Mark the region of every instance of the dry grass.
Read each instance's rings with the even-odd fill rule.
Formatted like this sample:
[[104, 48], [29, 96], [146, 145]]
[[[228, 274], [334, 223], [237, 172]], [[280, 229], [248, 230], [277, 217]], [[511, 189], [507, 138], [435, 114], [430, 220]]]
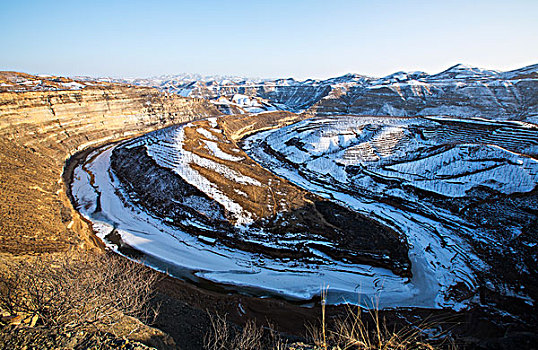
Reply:
[[[364, 317], [359, 306], [354, 313], [350, 312], [344, 319], [337, 320], [334, 327], [335, 328], [331, 333], [334, 342], [342, 349], [419, 349], [434, 349], [433, 346], [421, 341], [422, 336], [420, 327], [403, 327], [399, 329], [389, 329], [384, 319], [380, 319], [378, 310], [374, 309], [368, 312], [365, 316], [371, 320], [370, 323], [363, 321]], [[373, 327], [368, 325], [373, 323]]]
[[248, 320], [242, 329], [233, 325], [226, 320], [226, 316], [222, 316], [218, 314], [214, 315], [208, 312], [210, 320], [210, 330], [206, 335], [204, 339], [204, 349], [209, 350], [259, 350], [263, 349], [274, 350], [284, 350], [289, 348], [287, 340], [283, 339], [280, 333], [274, 330], [274, 326], [269, 322], [266, 328], [259, 326], [252, 320]]
[[149, 308], [148, 303], [157, 279], [157, 274], [142, 266], [121, 257], [110, 254], [87, 254], [43, 257], [37, 259], [8, 262], [4, 268], [0, 269], [0, 309], [15, 315], [38, 317], [38, 326], [46, 329], [79, 330], [109, 330], [123, 320], [123, 315], [132, 316], [146, 321], [157, 312]]
[[[424, 330], [435, 326], [426, 322], [416, 326], [411, 325], [396, 327], [389, 327], [386, 320], [380, 317], [379, 310], [376, 304], [373, 301], [371, 307], [367, 313], [362, 311], [361, 307], [348, 305], [346, 315], [337, 319], [329, 325], [325, 321], [325, 309], [326, 289], [322, 295], [322, 320], [320, 326], [309, 325], [309, 337], [314, 344], [320, 349], [334, 349], [345, 350], [349, 349], [360, 350], [393, 350], [397, 349], [406, 350], [410, 349], [425, 350], [432, 350], [438, 348], [424, 340]], [[449, 347], [455, 349], [454, 345]]]
[[348, 306], [346, 315], [327, 324], [326, 319], [325, 301], [327, 296], [327, 289], [324, 287], [322, 294], [322, 313], [320, 326], [309, 325], [308, 330], [309, 345], [301, 343], [288, 344], [270, 324], [268, 330], [257, 326], [255, 322], [251, 320], [241, 329], [228, 322], [224, 316], [209, 314], [211, 327], [204, 340], [204, 348], [208, 350], [246, 350], [259, 349], [282, 350], [286, 349], [305, 350], [434, 350], [440, 347], [447, 349], [455, 350], [456, 346], [452, 344], [431, 345], [425, 338], [424, 331], [436, 325], [425, 322], [417, 327], [412, 325], [395, 327], [389, 327], [387, 321], [380, 316], [378, 308], [374, 306], [367, 312], [363, 312], [359, 306]]

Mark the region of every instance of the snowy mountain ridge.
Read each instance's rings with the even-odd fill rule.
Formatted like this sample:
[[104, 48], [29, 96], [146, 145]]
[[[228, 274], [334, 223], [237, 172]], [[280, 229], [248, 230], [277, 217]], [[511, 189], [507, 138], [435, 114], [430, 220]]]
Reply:
[[[497, 120], [518, 120], [538, 123], [538, 64], [506, 72], [501, 72], [457, 64], [444, 71], [431, 75], [421, 71], [411, 72], [397, 72], [381, 78], [370, 77], [357, 74], [349, 74], [324, 80], [310, 79], [299, 81], [292, 78], [278, 79], [250, 79], [238, 77], [218, 76], [203, 76], [191, 74], [169, 75], [144, 79], [119, 79], [101, 78], [97, 80], [155, 87], [163, 91], [189, 97], [204, 98], [213, 101], [222, 112], [229, 114], [281, 110], [296, 112], [307, 112], [318, 116], [341, 115], [367, 115], [412, 116], [445, 115], [459, 117], [479, 117]], [[232, 104], [223, 103], [223, 98], [230, 101], [239, 99], [233, 95], [242, 95], [249, 96], [251, 100], [243, 99], [247, 104], [236, 103]], [[261, 105], [252, 109], [253, 99], [257, 99]]]

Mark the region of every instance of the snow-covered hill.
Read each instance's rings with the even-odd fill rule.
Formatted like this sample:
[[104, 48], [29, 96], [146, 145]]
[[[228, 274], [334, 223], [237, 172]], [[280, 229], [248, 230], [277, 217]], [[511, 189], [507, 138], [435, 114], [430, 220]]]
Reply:
[[[535, 299], [536, 257], [536, 229], [538, 202], [538, 127], [528, 123], [440, 117], [378, 117], [336, 116], [311, 118], [278, 130], [259, 133], [247, 138], [243, 146], [249, 156], [278, 175], [321, 196], [339, 201], [362, 213], [368, 213], [382, 222], [402, 230], [407, 235], [411, 248], [410, 257], [413, 262], [423, 259], [436, 268], [440, 275], [458, 274], [456, 264], [472, 266], [477, 278], [487, 282], [488, 289], [506, 295], [530, 296], [530, 300]], [[488, 266], [472, 262], [472, 253], [477, 254]]]
[[[351, 74], [325, 80], [313, 80], [297, 81], [291, 78], [285, 79], [250, 79], [235, 77], [206, 77], [186, 74], [143, 79], [102, 79], [108, 81], [113, 81], [131, 84], [156, 87], [164, 91], [192, 97], [208, 99], [223, 107], [223, 112], [231, 113], [254, 112], [278, 109], [296, 112], [307, 111], [316, 115], [372, 115], [413, 116], [444, 115], [462, 117], [479, 117], [498, 120], [519, 120], [538, 123], [538, 64], [507, 72], [499, 72], [458, 64], [442, 72], [430, 75], [423, 72], [399, 72], [380, 78]], [[222, 99], [230, 101], [239, 99], [248, 103], [222, 104]], [[252, 99], [257, 99], [262, 106], [252, 109]], [[238, 96], [250, 96], [249, 100]]]

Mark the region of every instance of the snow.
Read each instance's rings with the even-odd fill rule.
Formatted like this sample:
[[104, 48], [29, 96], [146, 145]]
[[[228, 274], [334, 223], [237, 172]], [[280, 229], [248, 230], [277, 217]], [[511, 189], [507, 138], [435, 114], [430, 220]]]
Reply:
[[472, 117], [479, 116], [484, 113], [480, 110], [472, 107], [466, 106], [443, 105], [436, 107], [428, 107], [421, 110], [416, 115], [426, 116], [437, 115], [445, 115], [465, 117]]
[[[329, 303], [367, 301], [378, 297], [380, 307], [424, 307], [461, 309], [468, 301], [454, 301], [449, 295], [450, 287], [460, 282], [473, 291], [477, 286], [473, 270], [486, 266], [471, 251], [463, 236], [471, 234], [489, 244], [496, 244], [474, 227], [446, 210], [433, 210], [404, 188], [413, 187], [449, 197], [463, 196], [477, 185], [508, 194], [533, 190], [538, 182], [538, 162], [528, 153], [538, 154], [538, 130], [530, 124], [439, 118], [334, 117], [309, 119], [280, 129], [260, 132], [246, 139], [243, 147], [251, 157], [267, 169], [299, 186], [377, 220], [407, 237], [413, 277], [409, 279], [399, 277], [387, 269], [337, 262], [315, 249], [315, 245], [331, 243], [310, 237], [310, 251], [318, 257], [312, 261], [290, 264], [282, 261], [228, 248], [212, 238], [204, 236], [192, 236], [124, 205], [118, 195], [119, 184], [109, 169], [111, 148], [104, 148], [88, 158], [90, 163], [76, 169], [73, 193], [80, 205], [78, 209], [92, 222], [102, 238], [115, 227], [126, 243], [148, 255], [154, 267], [170, 271], [183, 278], [200, 278], [233, 286], [238, 290], [247, 290], [258, 295], [278, 295], [289, 299], [309, 300], [320, 293], [322, 286], [330, 284]], [[248, 241], [270, 245], [267, 241], [260, 240], [264, 234], [250, 228], [251, 219], [248, 212], [232, 200], [194, 169], [193, 165], [204, 167], [240, 184], [260, 186], [258, 181], [242, 174], [223, 163], [194, 154], [184, 148], [185, 128], [195, 126], [187, 124], [150, 134], [126, 143], [124, 147], [144, 144], [149, 154], [160, 165], [171, 169], [184, 179], [224, 206], [236, 219], [236, 226], [244, 231]], [[197, 128], [201, 141], [214, 156], [227, 162], [240, 161], [244, 159], [222, 151], [215, 137], [219, 131], [216, 117], [208, 120], [212, 129]], [[395, 197], [415, 204], [417, 211], [407, 211], [364, 195], [362, 191]], [[97, 188], [101, 193], [102, 213], [94, 213]], [[305, 238], [291, 236], [273, 243], [281, 246]], [[211, 207], [192, 198], [192, 206], [210, 213]], [[279, 159], [265, 152], [265, 145], [283, 157]], [[398, 183], [397, 188], [377, 179]], [[91, 174], [95, 177], [95, 190], [90, 183]], [[234, 189], [236, 194], [247, 195], [241, 191]], [[360, 170], [349, 173], [349, 167]]]
[[[220, 96], [216, 99], [212, 99], [211, 102], [217, 106], [222, 106], [227, 107], [234, 106], [239, 108], [237, 112], [241, 114], [248, 113], [261, 113], [269, 111], [275, 111], [279, 109], [276, 107], [269, 101], [256, 96], [249, 96], [242, 94], [234, 94], [230, 96]], [[228, 85], [227, 88], [231, 88]], [[227, 111], [226, 113], [231, 113]]]
[[234, 94], [232, 98], [232, 102], [238, 105], [248, 107], [258, 107], [262, 105], [256, 100], [256, 99], [249, 96], [244, 95], [240, 94]]
[[[263, 136], [270, 147], [306, 171], [324, 175], [330, 175], [344, 185], [349, 179], [345, 172], [345, 165], [363, 165], [368, 173], [388, 179], [402, 181], [411, 186], [449, 197], [463, 197], [469, 189], [479, 186], [484, 186], [506, 194], [531, 191], [538, 183], [538, 161], [523, 153], [538, 154], [538, 131], [524, 124], [450, 118], [407, 119], [389, 118], [340, 117], [332, 119], [308, 120]], [[442, 151], [424, 152], [437, 145], [453, 142], [460, 143]], [[289, 147], [289, 141], [300, 140], [301, 147]], [[460, 123], [460, 127], [440, 126], [444, 122]], [[423, 137], [411, 131], [414, 127], [424, 129]], [[493, 132], [485, 127], [497, 126]], [[363, 181], [357, 178], [352, 181]], [[470, 142], [478, 142], [477, 146]]]
[[[183, 148], [184, 134], [184, 127], [192, 127], [188, 124], [186, 125], [165, 129], [156, 133], [151, 133], [145, 136], [147, 138], [152, 138], [153, 142], [146, 144], [148, 155], [154, 159], [158, 165], [169, 168], [179, 175], [186, 181], [208, 195], [219, 203], [235, 217], [237, 226], [252, 223], [251, 214], [244, 209], [219, 190], [218, 186], [204, 177], [190, 165], [195, 164], [204, 168], [209, 169], [239, 183], [257, 186], [261, 185], [258, 181], [242, 174], [222, 164], [206, 158], [201, 157]], [[216, 119], [211, 118], [210, 123], [216, 126]], [[133, 142], [140, 142], [138, 139]]]
[[[237, 157], [224, 152], [219, 147], [217, 142], [205, 140], [203, 139], [201, 140], [212, 153], [216, 157], [224, 160], [233, 161], [239, 161], [244, 160], [244, 157]], [[251, 180], [246, 180], [247, 182]]]
[[212, 244], [216, 243], [217, 240], [215, 238], [205, 237], [207, 236], [198, 235], [198, 239], [199, 239], [205, 243], [209, 244], [213, 245]]
[[217, 117], [212, 117], [207, 119], [211, 128], [217, 128], [218, 126], [217, 121]]
[[428, 157], [408, 162], [391, 165], [379, 170], [378, 173], [387, 176], [404, 180], [412, 186], [440, 194], [449, 197], [464, 197], [467, 191], [479, 185], [493, 189], [506, 194], [532, 191], [538, 182], [538, 161], [531, 158], [522, 156], [495, 146], [464, 145], [456, 146], [444, 152]]
[[75, 90], [83, 89], [85, 86], [85, 85], [80, 83], [74, 82], [71, 82], [67, 83], [61, 83], [61, 85], [70, 89]]
[[214, 135], [209, 130], [202, 128], [197, 128], [196, 131], [203, 136], [209, 140], [217, 140], [218, 138]]
[[[317, 264], [299, 263], [292, 267], [287, 263], [236, 250], [220, 245], [217, 241], [207, 244], [199, 236], [192, 236], [162, 223], [161, 221], [142, 212], [137, 212], [131, 207], [126, 207], [117, 193], [118, 181], [109, 170], [112, 147], [97, 151], [91, 162], [75, 170], [75, 180], [72, 187], [74, 196], [80, 205], [77, 209], [92, 222], [95, 232], [113, 249], [118, 249], [104, 238], [114, 229], [121, 235], [123, 242], [147, 255], [149, 264], [155, 268], [168, 271], [177, 277], [190, 279], [201, 278], [215, 282], [233, 285], [239, 290], [246, 288], [260, 295], [277, 295], [288, 298], [308, 301], [320, 293], [321, 287], [330, 283], [329, 303], [356, 302], [359, 295], [364, 302], [380, 294], [380, 307], [405, 306], [435, 306], [434, 301], [429, 298], [424, 298], [422, 292], [388, 270], [364, 265], [353, 265], [335, 262], [328, 264]], [[95, 213], [95, 204], [97, 197], [96, 188], [101, 194], [101, 213]], [[95, 179], [93, 185], [95, 189], [90, 184], [91, 173]], [[384, 280], [383, 284], [379, 285], [379, 280]]]

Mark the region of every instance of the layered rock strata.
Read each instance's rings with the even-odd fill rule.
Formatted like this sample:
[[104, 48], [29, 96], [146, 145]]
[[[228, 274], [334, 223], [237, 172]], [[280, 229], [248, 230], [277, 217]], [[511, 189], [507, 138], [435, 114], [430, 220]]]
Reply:
[[94, 247], [99, 244], [94, 240], [90, 228], [73, 208], [67, 197], [66, 187], [62, 178], [62, 170], [67, 159], [79, 151], [104, 143], [125, 138], [181, 122], [218, 114], [217, 110], [206, 101], [164, 94], [152, 88], [139, 88], [118, 84], [96, 83], [79, 83], [63, 78], [33, 76], [10, 72], [1, 72], [0, 77], [1, 89], [0, 96], [0, 197], [0, 252], [19, 254], [63, 251], [71, 247]]

